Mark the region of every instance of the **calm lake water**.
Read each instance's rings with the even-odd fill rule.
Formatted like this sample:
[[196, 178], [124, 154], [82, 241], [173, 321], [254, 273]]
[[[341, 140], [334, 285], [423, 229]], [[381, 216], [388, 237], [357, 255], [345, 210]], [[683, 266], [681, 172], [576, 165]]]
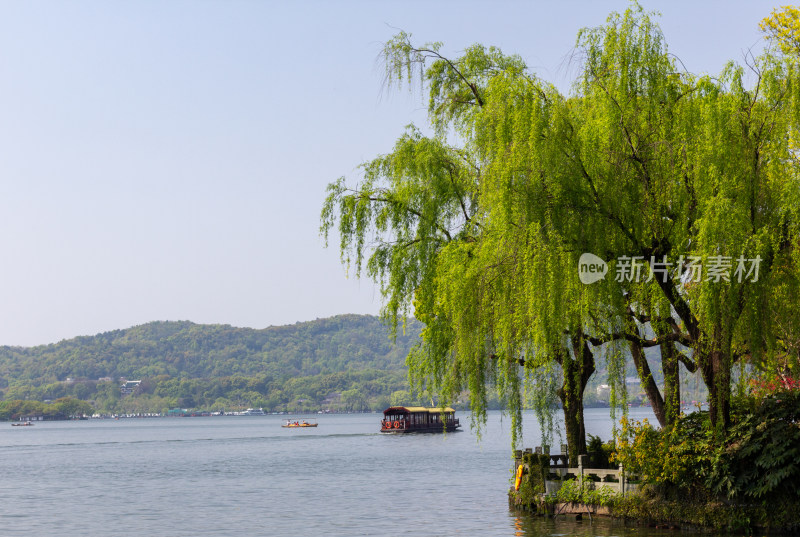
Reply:
[[[172, 536], [352, 536], [356, 535], [473, 536], [613, 536], [666, 535], [670, 532], [622, 527], [609, 521], [582, 522], [546, 520], [509, 511], [506, 494], [511, 479], [510, 420], [492, 412], [480, 443], [469, 429], [467, 414], [459, 413], [465, 432], [442, 435], [380, 435], [380, 414], [320, 415], [318, 429], [283, 429], [281, 416], [138, 419], [47, 422], [24, 428], [0, 423], [0, 526], [2, 535], [71, 536], [145, 535]], [[587, 410], [587, 431], [607, 439], [612, 426], [606, 410]], [[526, 447], [540, 444], [533, 415], [526, 416]], [[632, 417], [653, 417], [647, 410], [632, 411]]]

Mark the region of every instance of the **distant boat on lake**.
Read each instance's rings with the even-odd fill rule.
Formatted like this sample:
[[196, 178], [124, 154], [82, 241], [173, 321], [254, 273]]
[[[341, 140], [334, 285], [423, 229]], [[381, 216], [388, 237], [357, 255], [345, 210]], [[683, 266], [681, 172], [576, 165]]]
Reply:
[[11, 426], [19, 427], [20, 426], [31, 426], [35, 425], [31, 422], [27, 421], [26, 422], [12, 423]]
[[249, 408], [243, 412], [242, 411], [242, 415], [249, 416], [265, 416], [266, 414], [263, 410], [262, 408], [255, 409], [251, 408]]
[[286, 423], [281, 427], [288, 428], [297, 428], [316, 427], [318, 426], [318, 422], [317, 424], [315, 419], [311, 422], [304, 420], [286, 420]]
[[455, 418], [455, 410], [449, 407], [445, 408], [409, 407], [396, 406], [387, 408], [384, 412], [384, 418], [381, 422], [381, 433], [409, 433], [416, 432], [433, 433], [452, 432], [457, 431], [460, 427], [459, 419]]

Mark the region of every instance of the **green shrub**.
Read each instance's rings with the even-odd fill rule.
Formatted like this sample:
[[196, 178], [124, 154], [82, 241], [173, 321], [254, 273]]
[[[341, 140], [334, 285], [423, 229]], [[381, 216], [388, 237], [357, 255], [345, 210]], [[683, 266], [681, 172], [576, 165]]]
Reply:
[[646, 419], [642, 422], [629, 422], [623, 419], [621, 436], [617, 444], [617, 450], [614, 459], [623, 465], [626, 472], [638, 475], [644, 483], [653, 484], [669, 495], [681, 495], [692, 489], [705, 488], [706, 477], [709, 473], [713, 454], [712, 438], [709, 421], [706, 413], [694, 413], [680, 418], [670, 427], [661, 430], [653, 428]]
[[789, 498], [800, 498], [800, 395], [796, 392], [784, 392], [764, 399], [744, 398], [737, 401], [732, 413], [733, 422], [723, 441], [716, 441], [706, 413], [697, 412], [680, 418], [670, 427], [660, 430], [653, 428], [647, 421], [631, 423], [623, 420], [622, 432], [614, 459], [624, 465], [627, 472], [639, 475], [644, 483], [651, 484], [666, 500], [689, 496], [751, 502], [757, 500], [774, 503]]
[[613, 462], [613, 457], [616, 450], [616, 445], [614, 440], [605, 443], [597, 436], [589, 434], [589, 441], [587, 444], [587, 450], [589, 457], [589, 465], [591, 468], [606, 469], [611, 469], [617, 467]]
[[577, 477], [577, 478], [564, 481], [560, 489], [553, 495], [548, 496], [546, 499], [549, 503], [583, 503], [589, 505], [611, 506], [615, 504], [620, 495], [608, 485], [602, 485], [593, 481], [586, 477]]
[[[784, 498], [800, 498], [800, 392], [784, 392], [777, 396], [767, 397], [760, 401], [753, 411], [742, 413], [727, 435], [725, 444], [716, 450], [706, 484], [711, 490], [730, 499], [746, 499], [777, 500]], [[752, 408], [749, 402], [743, 403]]]

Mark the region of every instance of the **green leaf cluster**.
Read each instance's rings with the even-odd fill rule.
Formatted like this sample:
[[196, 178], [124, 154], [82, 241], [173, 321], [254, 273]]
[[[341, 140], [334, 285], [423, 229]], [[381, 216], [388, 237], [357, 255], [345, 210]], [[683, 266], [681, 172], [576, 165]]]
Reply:
[[605, 506], [611, 506], [615, 505], [620, 496], [615, 490], [606, 485], [578, 476], [578, 477], [563, 481], [558, 491], [554, 495], [550, 495], [545, 499], [549, 503], [580, 503], [588, 505]]
[[615, 461], [623, 466], [626, 472], [639, 478], [644, 483], [654, 485], [666, 496], [673, 497], [684, 495], [694, 491], [707, 489], [707, 482], [714, 454], [713, 438], [707, 413], [698, 412], [681, 417], [668, 427], [661, 429], [654, 428], [646, 419], [641, 422], [633, 422], [623, 418], [621, 434], [616, 444]]
[[800, 392], [783, 392], [778, 396], [765, 398], [758, 403], [754, 411], [748, 409], [732, 427], [724, 446], [716, 452], [707, 482], [712, 491], [732, 499], [773, 501], [783, 498], [800, 498]]
[[698, 412], [682, 417], [669, 427], [661, 430], [654, 429], [647, 423], [625, 423], [617, 448], [616, 458], [628, 472], [639, 475], [643, 482], [655, 487], [659, 494], [669, 499], [688, 497], [721, 498], [738, 502], [781, 502], [787, 499], [800, 498], [800, 395], [795, 392], [786, 392], [777, 397], [770, 397], [760, 400], [750, 399], [736, 408], [733, 423], [722, 442], [715, 442], [713, 431], [707, 414]]

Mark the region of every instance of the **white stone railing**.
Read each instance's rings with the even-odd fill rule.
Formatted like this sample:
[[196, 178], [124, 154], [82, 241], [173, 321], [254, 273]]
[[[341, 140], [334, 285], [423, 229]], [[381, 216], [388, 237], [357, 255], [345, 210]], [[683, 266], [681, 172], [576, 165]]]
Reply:
[[[573, 476], [591, 489], [597, 489], [604, 486], [617, 493], [623, 495], [636, 492], [639, 487], [638, 483], [631, 483], [630, 480], [636, 480], [636, 476], [627, 473], [621, 465], [616, 469], [595, 469], [588, 466], [589, 455], [578, 455], [578, 467], [568, 467], [568, 457], [564, 455], [550, 455], [550, 465], [548, 469], [548, 477], [557, 475], [557, 479], [545, 479], [546, 494], [555, 494], [561, 487], [563, 482]], [[531, 469], [523, 461], [523, 451], [517, 451], [515, 468], [523, 463], [529, 473]], [[525, 453], [529, 454], [534, 451], [526, 448]], [[536, 449], [537, 454], [542, 454], [541, 448]]]
[[581, 480], [583, 484], [591, 489], [597, 489], [601, 487], [607, 487], [611, 490], [622, 495], [638, 491], [638, 484], [629, 482], [634, 476], [627, 474], [622, 466], [617, 469], [596, 469], [583, 466], [583, 462], [588, 462], [588, 456], [583, 455], [578, 457], [580, 465], [576, 468], [549, 468], [549, 474], [559, 476], [559, 480], [546, 479], [545, 484], [547, 494], [553, 494], [557, 492], [568, 474], [572, 475]]

